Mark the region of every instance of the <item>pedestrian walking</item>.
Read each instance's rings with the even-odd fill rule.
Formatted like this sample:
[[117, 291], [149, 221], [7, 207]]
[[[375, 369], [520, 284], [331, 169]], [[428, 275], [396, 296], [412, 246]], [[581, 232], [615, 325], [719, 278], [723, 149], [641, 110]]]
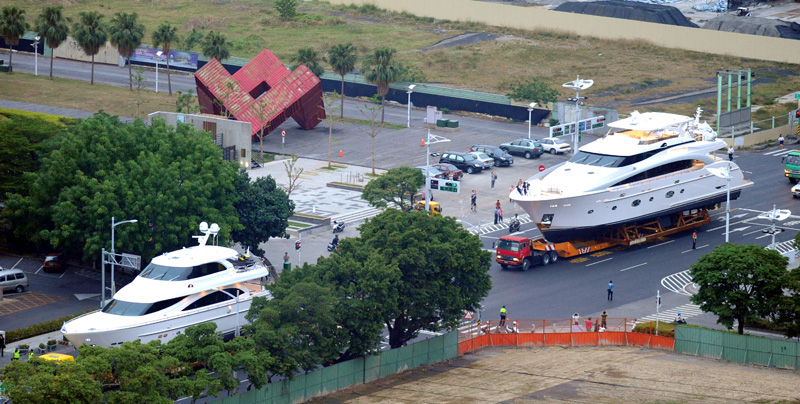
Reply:
[[499, 199], [496, 202], [496, 208], [499, 209], [501, 208], [501, 205]]
[[506, 307], [504, 304], [500, 310], [500, 321], [498, 327], [502, 327], [505, 326], [506, 317], [507, 315]]
[[504, 223], [503, 216], [503, 210], [500, 208], [498, 208], [499, 219], [500, 223]]
[[509, 203], [512, 203], [513, 201], [510, 196], [511, 192], [512, 194], [515, 189], [516, 189], [514, 185], [511, 185], [509, 189]]
[[778, 139], [781, 149], [785, 148], [784, 147], [784, 137], [781, 133]]
[[492, 171], [491, 176], [491, 188], [493, 191], [495, 184], [495, 183], [497, 179], [497, 175], [495, 171]]
[[495, 208], [494, 215], [494, 223], [495, 225], [498, 224], [499, 216], [499, 209], [497, 208]]
[[285, 252], [285, 254], [283, 257], [283, 269], [288, 271], [289, 270], [291, 269], [290, 258], [288, 252]]
[[0, 334], [0, 357], [4, 357], [4, 350], [6, 346], [5, 342], [5, 338], [4, 334]]
[[614, 285], [613, 281], [609, 281], [607, 289], [607, 300], [609, 301], [613, 301], [613, 293]]
[[20, 354], [19, 347], [15, 347], [12, 360], [19, 360], [20, 358]]
[[601, 314], [601, 326], [604, 331], [607, 327], [607, 319], [608, 315], [606, 311], [604, 310]]
[[692, 235], [692, 240], [693, 244], [692, 249], [696, 249], [697, 237], [696, 231], [694, 231]]
[[579, 324], [578, 322], [580, 317], [578, 313], [576, 312], [575, 312], [572, 317], [574, 326]]
[[733, 161], [733, 158], [734, 150], [733, 146], [730, 146], [728, 149], [728, 151], [729, 161]]
[[28, 361], [31, 361], [33, 359], [34, 355], [33, 349], [32, 348], [29, 352], [28, 359]]
[[476, 213], [477, 200], [477, 194], [476, 190], [473, 189], [471, 195], [471, 211], [474, 213]]

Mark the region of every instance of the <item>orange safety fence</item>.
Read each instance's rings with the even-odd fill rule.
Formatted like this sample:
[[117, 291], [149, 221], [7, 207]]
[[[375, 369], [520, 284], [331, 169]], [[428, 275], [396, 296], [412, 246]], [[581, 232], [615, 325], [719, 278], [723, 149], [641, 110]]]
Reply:
[[600, 321], [593, 321], [588, 325], [585, 319], [579, 319], [576, 323], [573, 319], [521, 320], [506, 320], [503, 325], [499, 320], [472, 323], [459, 328], [459, 344], [458, 349], [460, 355], [487, 346], [546, 346], [555, 345], [578, 346], [640, 346], [674, 351], [674, 338], [632, 332], [635, 325], [639, 323], [636, 319], [618, 318], [607, 318], [604, 328]]

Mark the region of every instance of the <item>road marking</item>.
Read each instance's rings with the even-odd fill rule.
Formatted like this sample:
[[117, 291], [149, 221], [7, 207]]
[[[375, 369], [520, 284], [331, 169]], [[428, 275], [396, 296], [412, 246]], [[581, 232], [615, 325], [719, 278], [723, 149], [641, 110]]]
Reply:
[[96, 293], [92, 294], [74, 294], [75, 297], [80, 301], [96, 297], [100, 296], [100, 294]]
[[734, 232], [743, 231], [751, 227], [752, 226], [747, 226], [743, 227], [730, 230], [730, 232]]
[[622, 271], [626, 271], [630, 269], [636, 268], [648, 264], [646, 263], [647, 262], [643, 263], [633, 266], [620, 270], [622, 273]]
[[603, 260], [592, 263], [586, 265], [587, 267], [590, 266], [601, 263], [609, 261], [613, 259], [614, 258], [610, 258]]
[[664, 322], [673, 322], [678, 313], [680, 312], [682, 317], [685, 319], [700, 315], [704, 313], [699, 306], [691, 303], [689, 303], [654, 314], [639, 319], [637, 320], [647, 322], [652, 321], [656, 321], [657, 317]]
[[685, 270], [665, 277], [661, 281], [661, 285], [670, 291], [687, 296], [692, 296], [689, 292], [685, 291], [685, 287], [691, 283], [693, 279], [689, 273], [689, 270]]
[[696, 249], [689, 249], [682, 252], [682, 254], [685, 253], [690, 252], [694, 250], [703, 249], [701, 248], [709, 247], [709, 244], [704, 244], [706, 245], [701, 245], [696, 247]]
[[648, 249], [661, 246], [675, 242], [675, 240], [672, 240], [658, 244], [646, 247]]
[[12, 269], [16, 268], [16, 267], [23, 259], [24, 258], [20, 258], [11, 268]]

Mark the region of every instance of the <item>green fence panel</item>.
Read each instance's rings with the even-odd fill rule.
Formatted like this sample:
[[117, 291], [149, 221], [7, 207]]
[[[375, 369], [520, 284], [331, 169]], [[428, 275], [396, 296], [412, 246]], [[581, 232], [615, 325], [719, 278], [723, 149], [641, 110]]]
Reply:
[[412, 344], [414, 345], [402, 347], [396, 350], [398, 351], [397, 361], [395, 365], [395, 369], [393, 373], [397, 373], [405, 370], [412, 367], [413, 362], [414, 346], [418, 344]]
[[323, 388], [323, 375], [325, 374], [325, 370], [333, 368], [334, 380], [336, 373], [336, 365], [333, 365], [319, 369], [307, 374], [305, 380], [306, 384], [305, 391], [305, 397], [313, 397], [319, 395]]
[[[746, 359], [747, 359], [746, 363], [764, 366], [767, 366], [772, 363], [772, 359], [773, 355], [769, 352], [765, 352], [749, 351]], [[743, 362], [740, 359], [739, 362]]]
[[285, 380], [279, 383], [273, 391], [272, 403], [277, 404], [291, 404], [290, 395], [291, 381]]
[[365, 366], [365, 358], [356, 358], [356, 359], [346, 362], [340, 364], [338, 379], [338, 388], [341, 389], [355, 385], [362, 384]]
[[289, 389], [289, 399], [292, 403], [296, 402], [301, 401], [305, 398], [306, 382], [306, 375], [302, 374], [303, 375], [297, 375], [294, 380], [290, 381], [288, 385]]
[[715, 330], [699, 329], [700, 333], [699, 340], [702, 344], [708, 344], [718, 346], [722, 346], [722, 336], [724, 333], [719, 332]]
[[749, 351], [756, 352], [768, 353], [772, 352], [772, 344], [770, 339], [762, 337], [754, 336], [739, 336], [741, 340], [746, 342], [746, 347]]
[[411, 345], [412, 349], [411, 368], [414, 368], [428, 364], [428, 354], [430, 347], [430, 339], [423, 341]]
[[390, 349], [390, 350], [381, 352], [380, 356], [381, 358], [380, 363], [379, 374], [379, 378], [383, 378], [396, 373], [398, 357], [400, 352], [401, 348], [399, 349]]
[[[675, 335], [676, 345], [679, 340], [689, 342], [700, 342], [700, 329], [692, 327], [677, 325], [675, 328]], [[694, 353], [694, 351], [691, 352]]]
[[799, 343], [787, 340], [771, 340], [772, 344], [772, 351], [774, 354], [773, 364], [777, 367], [789, 369], [794, 369], [796, 366], [798, 350], [798, 344]]
[[254, 390], [250, 390], [252, 391], [245, 391], [245, 392], [238, 395], [239, 400], [238, 401], [239, 404], [257, 404], [256, 393], [258, 393]]
[[444, 344], [445, 349], [444, 352], [444, 359], [449, 359], [454, 358], [458, 356], [458, 330], [449, 333], [445, 335]]
[[693, 355], [698, 355], [700, 343], [695, 341], [691, 341], [679, 340], [676, 338], [674, 346], [675, 348], [675, 352], [684, 354]]
[[721, 352], [721, 359], [733, 362], [737, 362], [744, 363], [748, 358], [748, 351], [745, 349], [734, 348], [723, 346]]
[[381, 360], [381, 355], [370, 355], [365, 358], [364, 373], [363, 380], [365, 384], [380, 378]]
[[744, 338], [742, 335], [725, 332], [720, 331], [722, 339], [722, 345], [726, 348], [724, 349], [730, 348], [746, 350], [752, 350], [751, 343], [748, 338]]

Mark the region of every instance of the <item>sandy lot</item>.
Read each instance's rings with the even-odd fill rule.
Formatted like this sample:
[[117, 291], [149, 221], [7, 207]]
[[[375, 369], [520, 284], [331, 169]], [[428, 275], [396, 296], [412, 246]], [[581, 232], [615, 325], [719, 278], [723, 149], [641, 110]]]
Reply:
[[632, 403], [650, 402], [667, 403], [728, 403], [737, 402], [780, 403], [800, 403], [800, 372], [741, 365], [710, 359], [630, 347], [583, 347], [503, 348], [483, 349], [446, 363], [400, 374], [368, 384], [316, 399], [313, 403], [516, 403], [539, 402]]

